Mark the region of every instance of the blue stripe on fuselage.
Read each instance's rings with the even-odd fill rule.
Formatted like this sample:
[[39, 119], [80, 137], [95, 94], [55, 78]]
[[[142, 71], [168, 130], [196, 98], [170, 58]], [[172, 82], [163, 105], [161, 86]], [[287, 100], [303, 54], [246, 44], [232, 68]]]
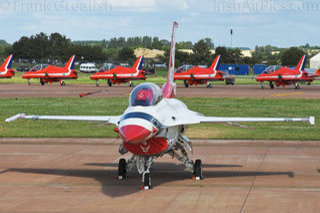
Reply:
[[150, 122], [159, 129], [165, 128], [163, 127], [165, 126], [161, 124], [157, 119], [150, 115], [145, 113], [139, 112], [135, 112], [126, 114], [122, 117], [122, 121], [128, 119], [133, 118], [137, 118], [146, 120]]

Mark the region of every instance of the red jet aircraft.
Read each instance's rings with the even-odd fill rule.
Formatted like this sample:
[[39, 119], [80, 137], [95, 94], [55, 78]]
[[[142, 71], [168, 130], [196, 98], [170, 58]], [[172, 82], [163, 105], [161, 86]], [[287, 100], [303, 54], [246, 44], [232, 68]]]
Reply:
[[142, 68], [143, 56], [140, 56], [135, 63], [132, 68], [125, 68], [127, 67], [118, 66], [115, 68], [108, 71], [101, 70], [103, 71], [101, 72], [96, 73], [92, 75], [91, 74], [91, 79], [96, 81], [96, 85], [99, 86], [98, 81], [99, 80], [108, 80], [108, 84], [110, 88], [113, 84], [129, 83], [129, 86], [132, 87], [134, 86], [132, 82], [132, 80], [146, 80], [145, 76], [146, 72], [140, 69]]
[[230, 85], [234, 85], [235, 81], [234, 77], [229, 77], [223, 72], [216, 69], [219, 67], [220, 61], [220, 56], [221, 55], [217, 56], [210, 68], [208, 69], [195, 66], [190, 69], [183, 72], [182, 71], [179, 67], [174, 75], [174, 80], [183, 80], [185, 85], [185, 87], [189, 87], [189, 85], [191, 85], [206, 84], [209, 89], [212, 85], [208, 82], [211, 81], [223, 81], [225, 80], [227, 85], [232, 84]]
[[23, 78], [28, 79], [28, 83], [30, 86], [30, 79], [35, 78], [40, 80], [41, 85], [48, 83], [56, 82], [60, 82], [61, 86], [65, 86], [65, 82], [62, 80], [67, 79], [78, 79], [78, 74], [77, 76], [78, 71], [74, 70], [75, 55], [73, 55], [69, 60], [65, 66], [63, 68], [50, 65], [45, 65], [40, 67], [40, 70], [37, 65], [28, 72], [23, 75]]
[[4, 62], [0, 67], [0, 78], [12, 78], [15, 74], [15, 70], [13, 69], [12, 68], [13, 55], [9, 55], [11, 56], [8, 56], [6, 60]]
[[271, 66], [266, 69], [263, 73], [256, 78], [257, 82], [261, 82], [261, 86], [262, 90], [264, 88], [263, 84], [265, 81], [269, 81], [270, 88], [273, 89], [275, 84], [278, 88], [280, 86], [286, 87], [284, 86], [294, 84], [296, 89], [300, 89], [298, 83], [308, 83], [309, 85], [316, 79], [318, 71], [315, 75], [310, 75], [308, 72], [304, 71], [304, 69], [306, 61], [306, 56], [304, 55], [300, 60], [300, 61], [294, 70], [286, 67], [280, 66]]

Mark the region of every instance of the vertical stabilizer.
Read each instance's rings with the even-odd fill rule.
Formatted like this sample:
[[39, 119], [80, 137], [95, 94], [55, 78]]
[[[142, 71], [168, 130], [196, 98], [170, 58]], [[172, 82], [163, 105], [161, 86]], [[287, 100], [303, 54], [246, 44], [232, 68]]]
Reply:
[[296, 68], [295, 69], [301, 72], [302, 71], [304, 71], [306, 62], [306, 55], [302, 56], [302, 57], [299, 62]]
[[138, 70], [137, 71], [142, 69], [143, 59], [143, 55], [141, 55], [137, 60], [133, 66], [132, 69]]
[[73, 69], [74, 69], [75, 57], [75, 55], [71, 56], [71, 57], [65, 66], [65, 70], [66, 69], [69, 71]]
[[222, 56], [218, 55], [210, 67], [209, 70], [214, 71], [218, 69], [220, 64], [220, 59], [221, 57]]
[[169, 63], [168, 74], [167, 82], [165, 84], [162, 89], [164, 98], [175, 98], [176, 94], [176, 86], [174, 82], [174, 78], [175, 60], [175, 31], [178, 27], [178, 23], [174, 21], [173, 26], [172, 35], [171, 46]]
[[8, 56], [7, 58], [1, 66], [0, 69], [0, 71], [6, 71], [7, 69], [11, 69], [12, 67], [13, 55]]

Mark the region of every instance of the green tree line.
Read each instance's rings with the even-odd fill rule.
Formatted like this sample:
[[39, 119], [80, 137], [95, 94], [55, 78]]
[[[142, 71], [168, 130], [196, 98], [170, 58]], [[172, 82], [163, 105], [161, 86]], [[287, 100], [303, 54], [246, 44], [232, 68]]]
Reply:
[[[78, 58], [88, 61], [128, 62], [133, 63], [136, 58], [134, 54], [134, 49], [140, 47], [152, 49], [165, 50], [164, 56], [159, 56], [150, 63], [168, 63], [169, 59], [170, 43], [168, 40], [148, 36], [138, 37], [140, 36], [125, 38], [126, 37], [112, 38], [110, 40], [92, 41], [73, 41], [65, 36], [58, 33], [53, 33], [49, 35], [44, 33], [40, 33], [29, 37], [24, 36], [12, 44], [12, 45], [3, 40], [0, 40], [0, 57], [3, 58], [13, 53], [16, 59], [22, 59], [37, 60], [37, 62], [44, 62], [56, 60], [61, 61], [66, 61], [71, 55], [75, 54]], [[285, 48], [279, 48], [271, 45], [263, 46], [256, 46], [251, 58], [242, 56], [240, 48], [215, 47], [213, 40], [210, 38], [204, 38], [195, 43], [188, 41], [177, 42], [176, 49], [176, 66], [184, 64], [205, 65], [210, 66], [216, 56], [221, 54], [221, 62], [227, 64], [247, 64], [251, 66], [255, 64], [283, 65], [288, 66], [295, 66], [297, 62], [302, 55], [307, 54], [309, 59], [313, 55], [308, 56], [308, 51], [317, 49], [317, 46], [313, 47], [308, 44], [299, 47]], [[192, 53], [181, 51], [186, 49], [192, 51]], [[214, 48], [216, 53], [211, 53]]]

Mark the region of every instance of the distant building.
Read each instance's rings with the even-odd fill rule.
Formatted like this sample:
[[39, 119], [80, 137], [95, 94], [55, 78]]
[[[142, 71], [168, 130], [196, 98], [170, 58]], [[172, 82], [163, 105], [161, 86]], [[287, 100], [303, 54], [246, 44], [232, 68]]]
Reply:
[[318, 69], [320, 66], [320, 53], [318, 53], [318, 54], [311, 58], [310, 61], [310, 68], [313, 69]]

